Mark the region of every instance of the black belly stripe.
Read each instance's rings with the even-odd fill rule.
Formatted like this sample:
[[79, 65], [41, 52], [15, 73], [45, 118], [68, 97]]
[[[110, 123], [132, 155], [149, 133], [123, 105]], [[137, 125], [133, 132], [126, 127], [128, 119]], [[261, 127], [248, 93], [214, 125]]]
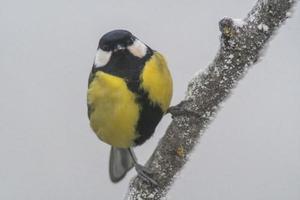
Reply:
[[152, 136], [154, 132], [156, 127], [160, 121], [163, 116], [163, 112], [159, 105], [150, 102], [150, 101], [145, 93], [137, 99], [138, 102], [141, 106], [140, 115], [139, 119], [137, 123], [136, 129], [138, 136], [134, 141], [135, 145], [140, 145], [142, 144]]

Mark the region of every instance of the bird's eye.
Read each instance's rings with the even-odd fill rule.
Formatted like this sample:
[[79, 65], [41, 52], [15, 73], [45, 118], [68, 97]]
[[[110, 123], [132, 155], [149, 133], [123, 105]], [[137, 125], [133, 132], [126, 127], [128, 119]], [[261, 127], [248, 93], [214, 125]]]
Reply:
[[126, 46], [132, 45], [134, 40], [135, 39], [131, 38], [127, 40], [126, 41]]
[[109, 45], [103, 45], [102, 48], [104, 51], [109, 51]]

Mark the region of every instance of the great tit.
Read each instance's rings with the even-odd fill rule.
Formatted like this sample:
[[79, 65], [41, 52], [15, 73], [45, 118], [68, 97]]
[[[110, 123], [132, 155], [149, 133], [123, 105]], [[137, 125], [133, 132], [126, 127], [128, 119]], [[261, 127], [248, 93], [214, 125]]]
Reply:
[[96, 54], [91, 72], [89, 76], [87, 97], [88, 115], [91, 127], [99, 139], [111, 146], [109, 166], [109, 171], [111, 182], [119, 182], [134, 165], [138, 173], [142, 178], [155, 184], [155, 181], [149, 177], [149, 170], [138, 163], [132, 148], [142, 144], [153, 135], [156, 127], [169, 107], [172, 96], [172, 79], [164, 57], [159, 52], [152, 49], [128, 31], [124, 30], [113, 30], [103, 35], [99, 42]]

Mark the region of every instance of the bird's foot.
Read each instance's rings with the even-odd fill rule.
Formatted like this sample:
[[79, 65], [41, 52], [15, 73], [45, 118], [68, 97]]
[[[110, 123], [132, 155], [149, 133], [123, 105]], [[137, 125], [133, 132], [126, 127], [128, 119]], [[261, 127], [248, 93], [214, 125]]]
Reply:
[[153, 174], [153, 172], [147, 168], [139, 164], [135, 164], [135, 168], [137, 172], [139, 177], [144, 180], [144, 181], [149, 182], [154, 185], [156, 186], [158, 185], [156, 181], [149, 176], [149, 175]]
[[173, 119], [174, 119], [174, 117], [178, 116], [189, 115], [197, 117], [197, 118], [201, 116], [200, 115], [198, 112], [190, 110], [188, 110], [185, 108], [185, 104], [189, 103], [193, 100], [184, 100], [182, 101], [178, 104], [174, 106], [172, 106], [168, 108], [167, 113], [170, 113], [171, 114]]

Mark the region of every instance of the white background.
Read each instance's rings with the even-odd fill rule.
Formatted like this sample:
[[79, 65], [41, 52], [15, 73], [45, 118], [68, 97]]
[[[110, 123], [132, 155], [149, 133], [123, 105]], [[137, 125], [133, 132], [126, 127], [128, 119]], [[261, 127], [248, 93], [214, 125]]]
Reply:
[[[140, 0], [125, 1], [107, 0], [79, 1], [56, 0], [48, 1], [29, 0], [25, 1], [1, 0], [0, 13], [0, 123], [0, 200], [44, 200], [123, 199], [127, 189], [129, 180], [136, 174], [133, 169], [119, 185], [111, 183], [108, 176], [108, 162], [109, 146], [101, 142], [90, 129], [86, 111], [86, 97], [87, 81], [99, 39], [105, 32], [118, 28], [128, 29], [154, 49], [158, 50], [166, 56], [174, 79], [174, 95], [172, 104], [176, 104], [183, 98], [187, 83], [196, 71], [203, 69], [211, 62], [217, 51], [219, 43], [218, 21], [225, 15], [243, 19], [256, 1], [238, 0], [183, 1], [161, 0], [144, 1]], [[169, 194], [170, 199], [248, 200], [283, 199], [300, 200], [300, 67], [299, 63], [300, 41], [300, 14], [298, 6], [294, 15], [270, 43], [269, 47], [260, 63], [254, 66], [240, 83], [206, 132]], [[166, 116], [160, 124], [151, 140], [137, 150], [139, 161], [145, 162], [162, 136], [170, 120], [170, 116]]]

